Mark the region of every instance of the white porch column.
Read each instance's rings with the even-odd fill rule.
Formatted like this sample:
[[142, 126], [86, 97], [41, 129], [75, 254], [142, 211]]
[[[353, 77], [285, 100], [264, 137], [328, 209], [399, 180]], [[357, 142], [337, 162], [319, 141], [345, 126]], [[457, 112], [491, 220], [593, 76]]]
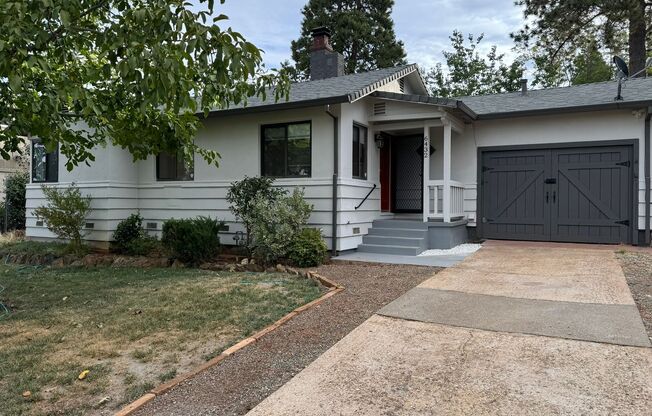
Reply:
[[452, 129], [451, 122], [446, 119], [442, 119], [444, 132], [443, 137], [443, 212], [444, 222], [451, 222], [451, 143]]
[[423, 221], [427, 223], [430, 210], [430, 196], [429, 191], [430, 169], [430, 164], [429, 160], [430, 152], [430, 146], [429, 131], [430, 129], [428, 125], [424, 125], [423, 142], [423, 211]]

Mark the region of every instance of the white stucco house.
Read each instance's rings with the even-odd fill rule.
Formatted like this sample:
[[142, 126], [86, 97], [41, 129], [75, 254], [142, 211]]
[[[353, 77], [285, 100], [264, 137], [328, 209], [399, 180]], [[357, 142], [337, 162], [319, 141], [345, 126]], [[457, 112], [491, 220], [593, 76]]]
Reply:
[[98, 148], [95, 163], [68, 172], [55, 153], [47, 155], [35, 144], [31, 183], [27, 191], [27, 236], [37, 239], [54, 237], [31, 211], [45, 202], [39, 185], [50, 182], [65, 186], [74, 181], [93, 198], [93, 212], [88, 221], [89, 241], [108, 243], [119, 221], [139, 210], [152, 234], [160, 232], [164, 219], [206, 215], [226, 221], [230, 228], [222, 236], [223, 243], [233, 243], [233, 235], [242, 228], [231, 215], [225, 196], [231, 182], [253, 175], [274, 176], [278, 186], [304, 187], [307, 199], [315, 206], [309, 224], [321, 228], [328, 245], [337, 252], [356, 249], [381, 253], [416, 254], [425, 249], [449, 247], [468, 239], [483, 238], [635, 244], [650, 244], [650, 160], [649, 123], [652, 112], [652, 79], [631, 79], [624, 84], [622, 100], [616, 100], [617, 82], [609, 82], [543, 90], [529, 90], [495, 95], [446, 99], [430, 97], [416, 64], [344, 76], [342, 57], [330, 48], [328, 31], [315, 31], [310, 81], [292, 85], [289, 100], [280, 102], [253, 100], [246, 106], [211, 111], [196, 141], [200, 146], [218, 151], [222, 157], [219, 169], [197, 158], [192, 168], [177, 162], [175, 157], [161, 155], [135, 164], [127, 152], [116, 147]]

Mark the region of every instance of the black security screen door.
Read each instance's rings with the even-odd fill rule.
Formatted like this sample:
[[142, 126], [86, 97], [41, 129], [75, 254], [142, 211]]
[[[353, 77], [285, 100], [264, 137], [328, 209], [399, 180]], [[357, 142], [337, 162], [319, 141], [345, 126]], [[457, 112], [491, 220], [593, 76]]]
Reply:
[[481, 178], [482, 194], [481, 209], [482, 233], [485, 238], [604, 243], [627, 243], [631, 241], [633, 191], [632, 186], [633, 151], [631, 146], [591, 146], [573, 148], [484, 151], [482, 155]]
[[422, 182], [423, 174], [423, 136], [406, 136], [404, 137], [394, 137], [392, 141], [391, 152], [392, 150], [393, 196], [393, 211], [399, 213], [421, 213], [423, 208], [423, 186]]

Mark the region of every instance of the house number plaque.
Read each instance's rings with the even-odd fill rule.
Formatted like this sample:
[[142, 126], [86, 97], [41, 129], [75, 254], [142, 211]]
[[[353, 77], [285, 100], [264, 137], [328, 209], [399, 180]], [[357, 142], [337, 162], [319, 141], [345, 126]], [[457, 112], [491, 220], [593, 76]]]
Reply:
[[427, 136], [425, 136], [423, 140], [424, 141], [423, 146], [423, 155], [424, 159], [428, 159], [429, 158], [430, 150], [429, 137]]

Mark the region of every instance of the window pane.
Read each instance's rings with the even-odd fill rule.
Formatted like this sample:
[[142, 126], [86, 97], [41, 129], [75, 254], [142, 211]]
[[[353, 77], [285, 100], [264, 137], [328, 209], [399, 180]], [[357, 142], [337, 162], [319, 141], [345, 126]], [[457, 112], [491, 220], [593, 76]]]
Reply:
[[43, 182], [47, 180], [46, 174], [47, 164], [47, 153], [44, 144], [33, 142], [32, 163], [32, 180], [35, 182]]
[[287, 163], [287, 176], [298, 176], [303, 177], [311, 175], [311, 159], [310, 124], [305, 123], [303, 124], [293, 124], [288, 126]]
[[360, 131], [359, 140], [360, 144], [359, 149], [359, 159], [360, 161], [359, 176], [365, 179], [367, 178], [367, 128], [362, 127], [358, 130]]
[[286, 171], [285, 167], [286, 161], [286, 129], [284, 125], [279, 127], [267, 127], [263, 129], [263, 147], [262, 151], [263, 165], [263, 175], [278, 177], [286, 176]]
[[357, 126], [353, 126], [353, 133], [352, 164], [353, 162], [352, 169], [352, 177], [360, 177], [360, 167], [359, 163], [360, 151], [359, 145], [360, 139], [360, 128]]
[[176, 158], [176, 180], [194, 180], [194, 161], [186, 161], [183, 154], [183, 151], [180, 151]]
[[52, 152], [47, 154], [46, 159], [47, 159], [46, 180], [49, 182], [58, 182], [58, 149]]
[[176, 177], [177, 165], [176, 156], [172, 155], [168, 153], [162, 152], [157, 157], [157, 180], [174, 180]]

